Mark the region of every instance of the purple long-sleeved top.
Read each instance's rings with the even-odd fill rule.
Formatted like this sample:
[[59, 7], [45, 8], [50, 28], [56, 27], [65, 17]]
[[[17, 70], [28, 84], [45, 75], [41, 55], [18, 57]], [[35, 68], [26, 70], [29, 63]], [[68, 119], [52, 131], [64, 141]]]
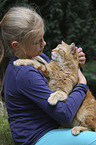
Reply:
[[[65, 103], [63, 102], [58, 102], [56, 106], [52, 106], [47, 102], [48, 98], [52, 92], [48, 87], [48, 83], [46, 79], [41, 72], [37, 70], [32, 66], [14, 66], [13, 63], [14, 60], [19, 59], [15, 57], [10, 61], [5, 74], [4, 83], [4, 87], [5, 101], [8, 113], [9, 118], [9, 122], [13, 138], [15, 145], [33, 145], [37, 142], [39, 138], [45, 134], [47, 132], [53, 129], [58, 128], [59, 125], [58, 122], [67, 123], [71, 122], [74, 116], [81, 104], [83, 100], [88, 89], [88, 87], [87, 86], [83, 84], [79, 84], [75, 87]], [[47, 57], [44, 56], [47, 61]]]

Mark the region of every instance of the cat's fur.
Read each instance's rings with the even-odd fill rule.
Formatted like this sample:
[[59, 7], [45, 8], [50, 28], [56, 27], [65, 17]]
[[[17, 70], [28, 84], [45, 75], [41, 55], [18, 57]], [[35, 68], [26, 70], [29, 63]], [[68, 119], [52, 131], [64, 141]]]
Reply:
[[[52, 59], [50, 63], [44, 65], [39, 62], [36, 60], [24, 60], [20, 59], [14, 62], [14, 65], [26, 65], [31, 64], [36, 68], [40, 70], [49, 80], [49, 87], [54, 93], [51, 94], [48, 100], [48, 101], [51, 105], [55, 105], [58, 101], [65, 101], [68, 97], [69, 94], [72, 90], [74, 86], [78, 83], [78, 54], [76, 50], [75, 44], [73, 43], [70, 45], [67, 44], [63, 42], [60, 44], [52, 51]], [[72, 122], [73, 123], [71, 123], [67, 125], [63, 124], [63, 127], [75, 127], [72, 129], [72, 133], [75, 135], [79, 134], [81, 131], [88, 130], [92, 130], [96, 131], [96, 101], [94, 97], [91, 93], [89, 89], [84, 100], [81, 106], [75, 116]]]

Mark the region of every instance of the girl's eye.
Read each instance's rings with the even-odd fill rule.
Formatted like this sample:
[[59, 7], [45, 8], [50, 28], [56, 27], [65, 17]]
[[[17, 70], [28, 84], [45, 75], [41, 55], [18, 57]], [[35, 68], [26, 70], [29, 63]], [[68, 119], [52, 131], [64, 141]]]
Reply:
[[40, 39], [39, 42], [42, 42], [42, 39]]
[[35, 43], [35, 45], [39, 44], [43, 41], [42, 40], [41, 38], [39, 41]]
[[42, 38], [35, 43], [33, 44], [37, 45], [42, 43], [44, 39], [45, 38]]

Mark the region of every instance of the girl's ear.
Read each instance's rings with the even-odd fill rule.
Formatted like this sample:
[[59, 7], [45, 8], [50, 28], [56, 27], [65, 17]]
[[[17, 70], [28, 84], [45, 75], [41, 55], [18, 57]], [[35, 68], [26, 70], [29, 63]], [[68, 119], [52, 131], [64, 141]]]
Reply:
[[17, 41], [13, 41], [11, 44], [13, 49], [16, 50], [20, 49], [19, 48], [19, 43]]

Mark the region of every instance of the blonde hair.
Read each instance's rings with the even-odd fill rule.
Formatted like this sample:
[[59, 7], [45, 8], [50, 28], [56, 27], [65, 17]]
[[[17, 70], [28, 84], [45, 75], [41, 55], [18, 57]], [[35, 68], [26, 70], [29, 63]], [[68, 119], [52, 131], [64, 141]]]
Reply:
[[39, 37], [41, 36], [44, 29], [44, 22], [40, 15], [33, 9], [32, 8], [20, 7], [14, 7], [12, 8], [6, 13], [1, 22], [1, 36], [3, 43], [6, 49], [7, 47], [8, 49], [8, 51], [12, 52], [13, 55], [13, 50], [11, 45], [13, 41], [16, 41], [20, 43], [20, 44], [24, 44], [25, 41], [28, 40], [30, 41], [31, 38], [31, 42], [33, 39], [33, 42]]

